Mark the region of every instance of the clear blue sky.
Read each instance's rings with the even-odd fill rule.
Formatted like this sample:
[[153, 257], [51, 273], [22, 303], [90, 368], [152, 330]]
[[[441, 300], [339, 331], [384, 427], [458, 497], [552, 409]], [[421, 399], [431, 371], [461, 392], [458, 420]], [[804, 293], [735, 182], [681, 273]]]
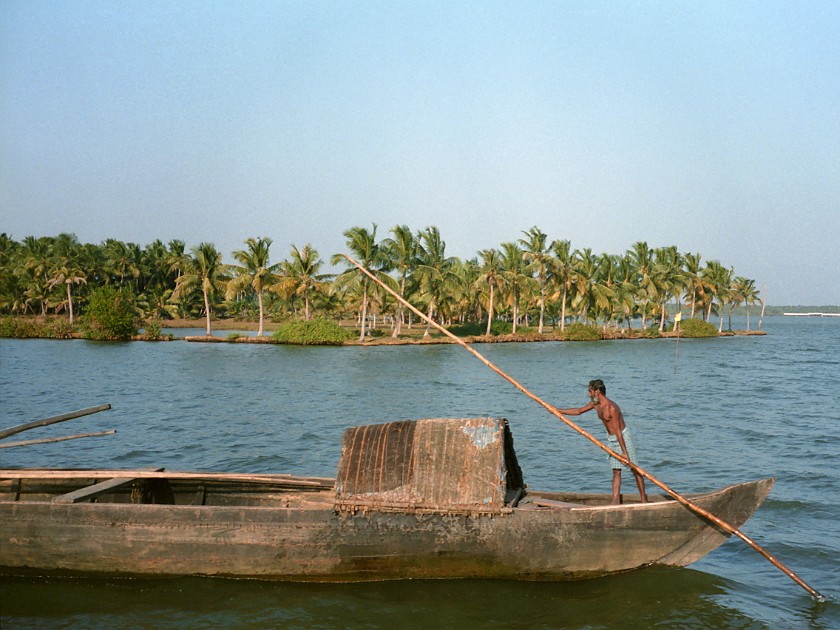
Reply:
[[325, 260], [345, 248], [343, 230], [377, 223], [382, 237], [396, 224], [439, 226], [449, 254], [468, 258], [537, 225], [550, 236], [596, 252], [622, 253], [640, 240], [721, 261], [768, 290], [769, 304], [840, 304], [840, 2], [592, 2], [375, 2], [2, 0], [0, 16], [0, 229], [15, 238], [73, 232], [85, 243], [114, 238], [144, 245], [155, 239], [213, 242], [227, 257], [250, 236], [271, 236], [273, 260], [287, 258], [290, 244], [315, 246]]

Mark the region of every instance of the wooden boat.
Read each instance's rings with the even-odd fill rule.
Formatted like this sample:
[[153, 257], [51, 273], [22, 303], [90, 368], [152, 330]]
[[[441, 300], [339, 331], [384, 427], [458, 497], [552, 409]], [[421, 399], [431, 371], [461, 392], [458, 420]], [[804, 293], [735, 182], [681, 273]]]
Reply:
[[[728, 533], [666, 496], [653, 496], [643, 505], [636, 496], [625, 496], [622, 506], [609, 505], [610, 495], [536, 492], [524, 485], [507, 420], [479, 418], [405, 421], [347, 429], [336, 479], [280, 475], [184, 473], [162, 471], [50, 470], [0, 470], [0, 565], [3, 573], [81, 573], [142, 576], [196, 575], [308, 581], [353, 581], [410, 578], [482, 577], [557, 580], [599, 576], [654, 565], [684, 566], [701, 558], [727, 540]], [[763, 479], [690, 496], [696, 504], [740, 528], [770, 492], [774, 479]]]

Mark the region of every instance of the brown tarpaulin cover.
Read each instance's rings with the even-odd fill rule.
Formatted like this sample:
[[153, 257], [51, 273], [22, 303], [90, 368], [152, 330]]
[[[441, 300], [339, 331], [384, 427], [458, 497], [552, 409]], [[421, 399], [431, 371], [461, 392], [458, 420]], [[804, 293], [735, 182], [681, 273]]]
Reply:
[[336, 486], [336, 506], [343, 510], [428, 511], [450, 513], [499, 513], [524, 486], [507, 420], [492, 418], [430, 419], [356, 427], [345, 430]]

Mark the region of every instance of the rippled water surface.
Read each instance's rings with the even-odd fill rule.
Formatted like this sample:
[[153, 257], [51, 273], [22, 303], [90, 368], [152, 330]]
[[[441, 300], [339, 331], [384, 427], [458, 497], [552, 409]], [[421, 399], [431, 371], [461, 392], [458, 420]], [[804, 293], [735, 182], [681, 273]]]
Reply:
[[[712, 339], [481, 345], [477, 349], [539, 396], [564, 407], [584, 404], [588, 379], [603, 378], [633, 431], [642, 467], [679, 491], [697, 491], [770, 475], [778, 479], [770, 496], [743, 531], [830, 599], [820, 605], [742, 541], [734, 539], [688, 569], [649, 569], [603, 579], [566, 583], [524, 583], [504, 581], [410, 581], [369, 584], [317, 585], [206, 579], [167, 580], [6, 578], [0, 581], [1, 627], [87, 628], [182, 627], [388, 628], [392, 627], [605, 628], [641, 627], [840, 628], [840, 487], [837, 464], [840, 459], [840, 318], [765, 318], [767, 336]], [[326, 476], [335, 474], [343, 429], [354, 424], [426, 417], [502, 416], [509, 418], [525, 480], [533, 489], [609, 491], [610, 474], [601, 452], [498, 377], [461, 348], [453, 346], [314, 348], [184, 342], [107, 344], [82, 341], [0, 340], [0, 427], [109, 402], [113, 410], [15, 436], [23, 440], [117, 428], [115, 436], [0, 450], [0, 466], [134, 467], [155, 466], [184, 470], [271, 472]], [[595, 414], [576, 419], [598, 437], [604, 433]]]

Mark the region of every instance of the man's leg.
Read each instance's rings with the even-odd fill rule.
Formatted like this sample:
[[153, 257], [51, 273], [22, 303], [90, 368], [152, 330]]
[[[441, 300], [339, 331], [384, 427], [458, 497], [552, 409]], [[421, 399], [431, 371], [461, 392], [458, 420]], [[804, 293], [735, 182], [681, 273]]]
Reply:
[[634, 472], [636, 480], [637, 486], [639, 490], [641, 501], [642, 503], [646, 503], [647, 501], [644, 482], [644, 478], [639, 474]]
[[621, 469], [613, 469], [612, 491], [613, 489], [612, 503], [616, 505], [620, 504], [620, 495], [621, 473]]

